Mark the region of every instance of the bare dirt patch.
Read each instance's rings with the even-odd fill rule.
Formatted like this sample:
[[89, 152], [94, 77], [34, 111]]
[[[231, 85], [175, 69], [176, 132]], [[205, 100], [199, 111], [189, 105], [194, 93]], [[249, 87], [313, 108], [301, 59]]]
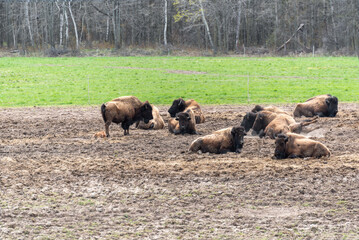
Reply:
[[[91, 238], [104, 239], [294, 239], [328, 239], [359, 238], [359, 125], [357, 104], [341, 104], [337, 118], [321, 118], [318, 122], [305, 129], [304, 133], [326, 144], [333, 153], [329, 159], [299, 159], [273, 160], [274, 140], [246, 136], [244, 149], [241, 154], [229, 153], [224, 155], [206, 154], [191, 154], [187, 152], [189, 145], [197, 136], [174, 136], [165, 130], [151, 131], [130, 129], [130, 136], [124, 136], [120, 126], [110, 125], [111, 139], [94, 139], [93, 134], [104, 129], [99, 107], [8, 108], [0, 110], [0, 239], [87, 239]], [[197, 126], [199, 133], [208, 134], [215, 130], [239, 124], [244, 113], [254, 106], [205, 106], [204, 110], [208, 122]], [[167, 121], [166, 107], [160, 107], [162, 114]], [[294, 105], [284, 105], [285, 109], [292, 110]]]

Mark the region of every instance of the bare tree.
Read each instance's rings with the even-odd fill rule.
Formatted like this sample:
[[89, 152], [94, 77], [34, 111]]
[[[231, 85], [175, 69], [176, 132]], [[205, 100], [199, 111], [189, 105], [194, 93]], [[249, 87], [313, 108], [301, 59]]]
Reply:
[[74, 16], [72, 12], [71, 5], [71, 1], [68, 2], [68, 7], [71, 18], [73, 23], [75, 36], [76, 40], [76, 49], [79, 49], [79, 39], [78, 35], [76, 22]]

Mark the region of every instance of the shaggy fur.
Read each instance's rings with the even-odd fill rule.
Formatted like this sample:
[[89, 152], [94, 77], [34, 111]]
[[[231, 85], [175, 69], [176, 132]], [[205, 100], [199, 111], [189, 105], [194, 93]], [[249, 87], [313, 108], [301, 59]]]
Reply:
[[193, 141], [188, 151], [197, 152], [199, 151], [204, 152], [217, 153], [217, 154], [229, 152], [229, 151], [233, 152], [240, 153], [243, 147], [244, 143], [244, 137], [246, 134], [244, 129], [241, 125], [240, 127], [232, 127], [216, 131], [212, 134], [199, 138]]
[[186, 134], [184, 133], [193, 134], [198, 134], [196, 130], [196, 125], [195, 116], [192, 110], [193, 109], [188, 109], [184, 112], [181, 112], [176, 114], [176, 118], [175, 119], [173, 118], [169, 119], [168, 126], [168, 128], [171, 133], [178, 134]]
[[323, 117], [335, 117], [338, 111], [338, 101], [337, 97], [328, 94], [324, 95], [321, 95], [313, 97], [307, 100], [306, 102], [302, 103], [298, 103], [293, 113], [294, 117], [301, 117], [302, 115], [308, 117], [316, 116]]
[[190, 109], [194, 112], [196, 124], [204, 123], [205, 122], [205, 118], [201, 109], [198, 103], [194, 100], [193, 99], [185, 101], [181, 98], [178, 99], [174, 100], [171, 107], [169, 108], [168, 112], [170, 113], [171, 117], [176, 117], [176, 114], [181, 112], [185, 112], [186, 110]]
[[109, 127], [111, 124], [113, 122], [118, 124], [121, 123], [121, 125], [124, 130], [124, 135], [129, 135], [129, 126], [137, 121], [144, 120], [145, 123], [148, 123], [153, 118], [152, 113], [152, 108], [148, 101], [142, 103], [137, 97], [131, 96], [125, 96], [123, 97], [117, 98], [105, 103], [101, 107], [101, 111], [103, 119], [105, 123], [105, 128], [106, 136], [108, 137], [110, 136], [109, 131]]
[[300, 158], [311, 157], [318, 158], [326, 156], [329, 157], [331, 154], [328, 148], [323, 144], [317, 141], [307, 138], [304, 136], [293, 133], [289, 133], [285, 134], [279, 134], [276, 139], [275, 142], [276, 147], [274, 157], [278, 159], [291, 158]]
[[153, 119], [148, 122], [147, 124], [142, 120], [136, 123], [136, 128], [143, 129], [151, 129], [155, 130], [162, 129], [166, 126], [165, 125], [164, 121], [159, 112], [158, 108], [151, 104], [152, 110]]

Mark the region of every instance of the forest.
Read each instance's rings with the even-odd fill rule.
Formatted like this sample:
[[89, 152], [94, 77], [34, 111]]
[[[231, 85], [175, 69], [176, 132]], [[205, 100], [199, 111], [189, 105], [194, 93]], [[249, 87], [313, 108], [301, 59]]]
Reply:
[[24, 55], [28, 52], [46, 51], [50, 55], [58, 55], [69, 52], [78, 52], [84, 49], [106, 49], [123, 50], [137, 48], [144, 49], [149, 48], [162, 49], [166, 52], [181, 49], [185, 49], [225, 54], [229, 53], [260, 54], [272, 53], [283, 55], [292, 53], [296, 54], [316, 52], [326, 55], [354, 55], [358, 52], [359, 18], [359, 0], [119, 0], [87, 1], [28, 1], [0, 1], [0, 49], [18, 52]]

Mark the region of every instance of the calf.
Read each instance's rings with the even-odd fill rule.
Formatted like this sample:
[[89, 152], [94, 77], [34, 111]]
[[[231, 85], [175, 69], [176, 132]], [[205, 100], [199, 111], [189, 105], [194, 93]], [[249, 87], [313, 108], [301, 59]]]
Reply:
[[244, 136], [246, 135], [244, 127], [241, 126], [237, 127], [232, 127], [216, 131], [212, 134], [199, 138], [193, 141], [189, 149], [189, 151], [195, 152], [199, 151], [203, 152], [217, 153], [217, 154], [229, 152], [229, 151], [233, 152], [240, 153], [243, 147], [244, 143]]
[[186, 134], [184, 133], [193, 134], [198, 134], [196, 131], [196, 123], [194, 114], [192, 110], [190, 109], [189, 109], [184, 112], [181, 112], [176, 114], [176, 118], [170, 118], [168, 124], [168, 128], [171, 133], [178, 134]]
[[113, 122], [118, 124], [121, 123], [121, 125], [124, 130], [124, 135], [129, 135], [129, 126], [134, 123], [138, 121], [142, 120], [147, 124], [153, 117], [152, 112], [152, 108], [149, 102], [147, 101], [143, 103], [136, 97], [132, 96], [123, 96], [125, 97], [120, 97], [112, 100], [106, 103], [102, 104], [101, 109], [102, 116], [105, 123], [105, 128], [106, 136], [108, 137], [110, 136], [109, 131], [109, 127], [111, 124]]
[[168, 111], [170, 114], [172, 118], [176, 117], [176, 114], [181, 112], [185, 112], [186, 110], [190, 109], [194, 112], [195, 118], [195, 120], [197, 124], [206, 122], [205, 121], [205, 118], [199, 105], [196, 101], [192, 99], [190, 100], [185, 101], [181, 98], [174, 100], [171, 107], [170, 107]]
[[329, 94], [325, 94], [327, 95], [321, 95], [313, 97], [307, 100], [306, 102], [302, 103], [298, 103], [293, 113], [294, 117], [300, 117], [303, 115], [307, 117], [317, 116], [322, 117], [335, 117], [338, 111], [338, 98]]
[[285, 134], [280, 134], [276, 137], [275, 144], [275, 150], [274, 157], [278, 159], [291, 158], [299, 158], [312, 157], [319, 158], [325, 156], [330, 156], [331, 154], [329, 150], [326, 146], [319, 142], [294, 133], [289, 133]]
[[159, 112], [158, 108], [151, 104], [152, 110], [153, 119], [151, 120], [146, 124], [143, 120], [137, 122], [136, 124], [136, 128], [143, 129], [152, 129], [154, 130], [163, 129], [165, 125], [164, 122], [164, 121]]

